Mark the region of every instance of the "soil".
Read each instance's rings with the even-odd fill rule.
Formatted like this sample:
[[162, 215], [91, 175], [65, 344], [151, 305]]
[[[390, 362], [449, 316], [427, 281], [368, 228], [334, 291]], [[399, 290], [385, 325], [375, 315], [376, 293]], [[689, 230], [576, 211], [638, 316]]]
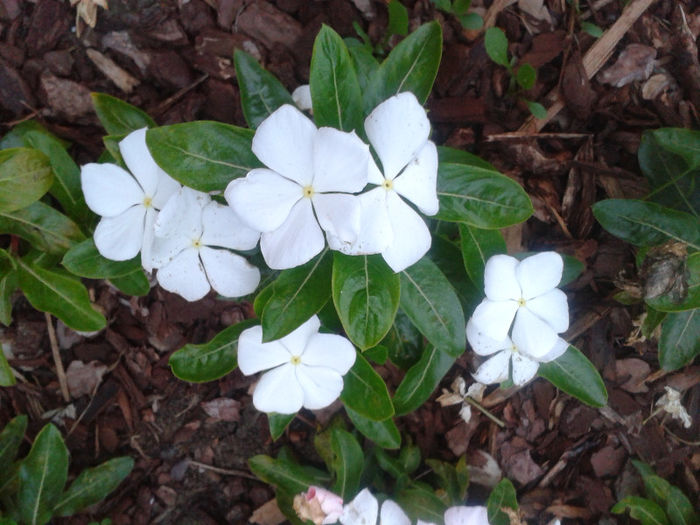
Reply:
[[[609, 393], [609, 406], [598, 410], [584, 406], [540, 379], [518, 391], [490, 392], [484, 404], [506, 424], [502, 429], [476, 411], [468, 424], [460, 419], [457, 407], [442, 408], [433, 398], [416, 412], [396, 420], [401, 430], [418, 444], [424, 457], [455, 461], [464, 454], [475, 467], [483, 466], [488, 453], [517, 487], [523, 516], [530, 523], [547, 523], [557, 516], [566, 524], [626, 522], [608, 512], [623, 490], [637, 482], [629, 459], [640, 458], [690, 495], [697, 494], [700, 456], [697, 446], [700, 367], [692, 365], [672, 374], [659, 371], [656, 342], [635, 336], [642, 309], [613, 301], [619, 279], [635, 280], [633, 248], [605, 233], [594, 221], [589, 205], [605, 197], [639, 197], [645, 188], [635, 156], [643, 130], [666, 126], [698, 127], [700, 71], [696, 41], [700, 28], [700, 5], [690, 0], [656, 0], [643, 10], [634, 24], [618, 37], [602, 72], [590, 79], [585, 57], [596, 39], [577, 29], [574, 3], [584, 19], [608, 30], [620, 16], [626, 1], [472, 1], [472, 8], [506, 31], [513, 56], [538, 68], [538, 83], [520, 98], [508, 93], [508, 74], [488, 59], [480, 32], [463, 30], [458, 21], [426, 0], [404, 0], [412, 28], [436, 18], [444, 31], [443, 59], [429, 106], [435, 142], [475, 152], [524, 185], [534, 202], [535, 214], [525, 225], [505, 231], [509, 251], [554, 249], [585, 262], [585, 272], [566, 288], [573, 322], [565, 337], [585, 353], [600, 370]], [[116, 492], [85, 514], [53, 522], [78, 524], [109, 517], [114, 524], [178, 523], [246, 523], [254, 511], [274, 497], [273, 490], [250, 473], [245, 460], [256, 453], [274, 454], [282, 446], [289, 446], [306, 464], [322, 464], [310, 445], [317, 426], [328, 421], [333, 409], [316, 414], [303, 410], [277, 442], [270, 439], [266, 417], [252, 408], [250, 391], [254, 380], [235, 371], [217, 382], [189, 385], [173, 377], [167, 358], [186, 342], [207, 342], [221, 329], [253, 315], [250, 304], [218, 301], [214, 295], [191, 304], [154, 286], [147, 297], [129, 299], [104, 282], [90, 282], [89, 289], [109, 320], [107, 330], [88, 338], [57, 325], [64, 365], [79, 360], [105, 368], [98, 387], [65, 402], [60, 393], [44, 315], [32, 309], [21, 295], [14, 298], [14, 323], [0, 331], [0, 338], [15, 354], [10, 363], [25, 378], [14, 387], [0, 390], [0, 429], [15, 414], [29, 414], [31, 438], [50, 418], [64, 431], [71, 454], [71, 474], [117, 455], [133, 455], [137, 466]], [[291, 90], [307, 82], [312, 43], [323, 22], [345, 36], [357, 36], [352, 23], [358, 23], [376, 43], [382, 40], [387, 26], [387, 2], [375, 0], [178, 0], [110, 0], [108, 11], [98, 7], [96, 27], [76, 26], [75, 8], [60, 0], [0, 0], [0, 133], [32, 117], [72, 145], [70, 150], [79, 163], [94, 161], [102, 151], [102, 131], [90, 103], [90, 91], [108, 92], [148, 111], [160, 125], [206, 118], [245, 126], [231, 58], [234, 47], [251, 52]], [[646, 421], [667, 384], [686, 392], [682, 402], [696, 419], [690, 430], [660, 413]], [[526, 133], [529, 114], [522, 97], [551, 105], [551, 91], [564, 105], [542, 130]], [[466, 353], [446, 376], [442, 387], [475, 369]], [[380, 370], [392, 390], [403, 375], [389, 364]], [[480, 502], [488, 491], [473, 482], [469, 501]]]

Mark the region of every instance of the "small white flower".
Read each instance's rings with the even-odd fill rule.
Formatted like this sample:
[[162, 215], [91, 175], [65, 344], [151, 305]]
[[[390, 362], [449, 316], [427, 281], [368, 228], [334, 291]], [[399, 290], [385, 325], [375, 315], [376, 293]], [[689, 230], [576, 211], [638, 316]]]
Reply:
[[252, 142], [252, 150], [269, 169], [253, 169], [244, 177], [232, 181], [225, 190], [225, 198], [246, 225], [261, 232], [261, 251], [269, 267], [275, 269], [291, 268], [309, 261], [322, 250], [325, 244], [323, 232], [344, 244], [354, 242], [360, 227], [360, 203], [353, 193], [361, 191], [367, 183], [367, 164], [370, 156], [368, 147], [353, 133], [347, 133], [331, 128], [318, 128], [294, 106], [284, 105], [271, 114], [257, 129]]
[[[489, 525], [488, 519], [487, 508], [483, 506], [455, 506], [447, 509], [444, 514], [444, 525]], [[435, 525], [418, 520], [416, 525]]]
[[342, 514], [343, 510], [343, 499], [339, 496], [321, 487], [314, 486], [310, 486], [307, 492], [295, 496], [293, 503], [293, 507], [300, 519], [305, 520], [310, 520], [316, 525], [326, 525], [336, 523]]
[[473, 399], [477, 402], [481, 402], [487, 386], [477, 381], [471, 385], [466, 390], [466, 384], [463, 378], [458, 376], [451, 385], [451, 392], [443, 388], [443, 394], [436, 399], [443, 407], [452, 405], [462, 403], [459, 414], [462, 419], [467, 423], [471, 420], [471, 408], [466, 399], [468, 397]]
[[376, 525], [379, 513], [379, 525], [411, 525], [411, 521], [399, 506], [393, 500], [385, 500], [382, 505], [380, 512], [377, 500], [369, 490], [365, 488], [348, 504], [344, 506], [342, 515], [340, 516], [339, 520], [342, 525]]
[[362, 228], [355, 243], [345, 244], [329, 236], [329, 246], [350, 255], [381, 253], [386, 262], [395, 272], [399, 272], [418, 261], [429, 250], [431, 243], [431, 235], [423, 219], [403, 199], [410, 201], [425, 215], [435, 215], [439, 208], [436, 188], [438, 159], [436, 145], [429, 140], [430, 124], [424, 109], [412, 93], [404, 92], [390, 98], [378, 105], [365, 120], [365, 131], [382, 164], [382, 173], [372, 159], [369, 164], [368, 182], [378, 186], [359, 196], [362, 207]]
[[120, 153], [131, 173], [114, 164], [88, 163], [81, 168], [81, 183], [86, 202], [89, 208], [102, 217], [94, 233], [94, 242], [100, 254], [109, 259], [118, 261], [131, 259], [141, 251], [142, 266], [148, 271], [152, 271], [151, 252], [154, 234], [153, 226], [157, 213], [166, 203], [170, 196], [180, 188], [179, 184], [165, 173], [154, 161], [146, 145], [146, 127], [128, 134], [119, 144]]
[[210, 196], [192, 189], [183, 187], [170, 198], [157, 217], [154, 227], [156, 236], [152, 254], [154, 267], [158, 268], [157, 277], [159, 284], [166, 290], [177, 293], [189, 301], [199, 300], [207, 294], [212, 287], [219, 293], [227, 297], [239, 297], [254, 292], [260, 280], [260, 271], [242, 257], [223, 248], [246, 250], [256, 247], [260, 233], [245, 227], [231, 209], [212, 200]]
[[255, 389], [253, 396], [253, 404], [259, 411], [293, 414], [303, 407], [314, 410], [326, 407], [339, 397], [343, 387], [343, 376], [352, 366], [356, 358], [355, 347], [345, 338], [339, 335], [318, 333], [321, 321], [314, 315], [297, 329], [281, 339], [265, 343], [262, 342], [262, 328], [257, 326], [244, 330], [239, 337], [238, 348], [238, 365], [244, 375], [249, 375], [265, 370], [271, 369], [262, 376]]
[[675, 419], [681, 420], [685, 428], [690, 428], [692, 425], [692, 419], [681, 403], [682, 394], [678, 391], [668, 386], [664, 386], [666, 393], [664, 394], [656, 401], [655, 405], [667, 412]]
[[291, 96], [295, 104], [300, 110], [305, 111], [312, 111], [312, 101], [311, 97], [310, 86], [307, 84], [298, 87], [294, 90]]
[[567, 330], [569, 325], [569, 315], [566, 295], [556, 287], [561, 279], [563, 268], [563, 261], [560, 255], [554, 252], [542, 252], [519, 261], [513, 257], [505, 255], [495, 255], [488, 260], [485, 267], [484, 280], [486, 298], [477, 306], [471, 319], [474, 329], [492, 340], [503, 341], [513, 323], [512, 336], [521, 352], [538, 359], [547, 354], [557, 342], [558, 334]]

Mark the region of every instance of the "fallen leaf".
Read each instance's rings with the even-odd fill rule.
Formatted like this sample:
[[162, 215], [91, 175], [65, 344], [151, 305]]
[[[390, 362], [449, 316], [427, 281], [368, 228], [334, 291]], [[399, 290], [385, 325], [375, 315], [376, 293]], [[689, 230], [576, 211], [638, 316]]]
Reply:
[[79, 360], [75, 360], [71, 362], [66, 371], [66, 377], [67, 383], [71, 396], [74, 398], [93, 393], [99, 384], [107, 370], [107, 366], [97, 361], [92, 361], [86, 364]]
[[602, 72], [598, 76], [598, 81], [602, 83], [606, 83], [618, 88], [638, 80], [647, 80], [652, 73], [657, 52], [654, 48], [640, 44], [633, 43], [629, 45], [623, 50], [614, 64]]
[[219, 398], [206, 402], [202, 402], [200, 405], [208, 415], [216, 420], [223, 421], [236, 422], [240, 420], [240, 402], [229, 398]]

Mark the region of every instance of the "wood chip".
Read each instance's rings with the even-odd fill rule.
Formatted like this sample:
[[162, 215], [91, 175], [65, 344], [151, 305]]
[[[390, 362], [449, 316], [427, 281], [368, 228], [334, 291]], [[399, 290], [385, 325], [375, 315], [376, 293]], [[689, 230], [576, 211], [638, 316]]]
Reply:
[[87, 55], [100, 71], [116, 85], [119, 89], [128, 94], [132, 92], [135, 86], [139, 85], [140, 81], [116, 64], [113, 60], [96, 50], [91, 48], [86, 51]]

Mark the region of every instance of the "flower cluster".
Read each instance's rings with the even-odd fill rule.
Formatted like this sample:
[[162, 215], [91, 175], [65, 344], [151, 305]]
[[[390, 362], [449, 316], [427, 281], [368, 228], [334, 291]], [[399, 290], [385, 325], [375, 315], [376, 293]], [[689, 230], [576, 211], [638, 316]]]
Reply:
[[523, 385], [536, 374], [540, 363], [554, 360], [566, 351], [569, 344], [557, 335], [568, 329], [569, 322], [568, 307], [566, 295], [556, 287], [561, 280], [563, 269], [563, 260], [556, 252], [542, 252], [519, 261], [515, 258], [505, 255], [495, 255], [487, 261], [484, 274], [485, 298], [477, 307], [467, 325], [466, 333], [469, 342], [476, 353], [483, 356], [495, 354], [480, 366], [474, 375], [476, 380], [485, 384], [500, 382], [507, 380], [511, 369], [513, 383]]

